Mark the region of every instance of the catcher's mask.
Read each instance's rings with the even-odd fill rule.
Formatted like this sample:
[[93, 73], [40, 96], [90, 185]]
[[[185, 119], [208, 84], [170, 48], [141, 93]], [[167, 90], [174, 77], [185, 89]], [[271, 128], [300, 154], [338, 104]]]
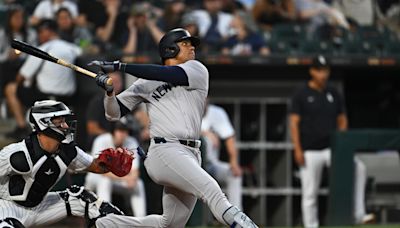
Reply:
[[29, 120], [31, 124], [34, 131], [40, 132], [61, 142], [69, 143], [74, 141], [74, 135], [76, 128], [76, 121], [75, 116], [71, 110], [63, 103], [58, 101], [48, 100], [44, 100], [35, 102], [30, 111]]
[[195, 47], [199, 46], [200, 42], [200, 39], [196, 37], [191, 36], [191, 34], [186, 30], [182, 28], [176, 28], [166, 33], [161, 39], [159, 43], [159, 54], [163, 62], [167, 59], [169, 58], [173, 58], [177, 56], [180, 50], [179, 45], [178, 47], [177, 43], [184, 40], [190, 40], [191, 44]]

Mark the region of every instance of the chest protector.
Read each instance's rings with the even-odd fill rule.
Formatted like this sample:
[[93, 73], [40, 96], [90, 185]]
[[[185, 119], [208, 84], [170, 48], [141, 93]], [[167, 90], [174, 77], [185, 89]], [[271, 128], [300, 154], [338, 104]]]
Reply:
[[33, 135], [25, 140], [25, 143], [27, 151], [17, 151], [10, 156], [10, 163], [14, 174], [10, 176], [9, 183], [9, 192], [10, 198], [20, 205], [27, 207], [32, 207], [37, 206], [51, 189], [64, 175], [69, 165], [76, 156], [77, 152], [73, 144], [60, 144], [59, 153], [55, 154], [50, 154], [42, 149], [39, 145], [36, 135]]

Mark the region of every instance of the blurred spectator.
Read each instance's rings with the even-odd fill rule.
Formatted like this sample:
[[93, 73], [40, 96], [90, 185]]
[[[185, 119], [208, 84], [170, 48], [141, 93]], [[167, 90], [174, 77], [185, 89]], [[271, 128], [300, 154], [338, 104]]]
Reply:
[[273, 24], [278, 23], [292, 22], [292, 21], [296, 20], [296, 9], [293, 0], [256, 0], [256, 1], [252, 9], [253, 17], [257, 23], [262, 27], [266, 26], [268, 30]]
[[296, 11], [298, 14], [300, 20], [304, 21], [309, 23], [308, 30], [308, 39], [315, 35], [315, 31], [321, 26], [327, 24], [337, 25], [349, 30], [349, 24], [343, 14], [343, 13], [327, 4], [321, 0], [295, 0]]
[[232, 14], [237, 10], [246, 10], [245, 7], [240, 1], [236, 0], [222, 0], [222, 6], [221, 10], [226, 13]]
[[30, 19], [30, 23], [33, 25], [37, 25], [42, 19], [55, 19], [56, 13], [59, 9], [63, 7], [68, 9], [74, 19], [78, 16], [78, 8], [75, 2], [74, 1], [64, 0], [43, 0], [39, 2], [39, 3], [36, 7]]
[[98, 0], [94, 1], [81, 0], [79, 3], [79, 8], [80, 14], [78, 18], [78, 25], [83, 27], [87, 27], [95, 33], [96, 42], [98, 42], [100, 47], [104, 50], [111, 48], [113, 44], [117, 43], [117, 40], [121, 33], [125, 30], [127, 17], [126, 13], [122, 11], [121, 0]]
[[164, 12], [162, 17], [159, 18], [157, 22], [157, 26], [163, 31], [167, 31], [180, 27], [180, 26], [183, 14], [184, 15], [186, 7], [185, 2], [182, 0], [167, 0], [167, 1]]
[[122, 36], [119, 40], [123, 51], [126, 54], [146, 54], [157, 53], [158, 49], [158, 43], [164, 33], [156, 26], [155, 21], [155, 15], [151, 15], [151, 6], [146, 3], [139, 3], [134, 5], [133, 5], [131, 13], [127, 21], [128, 30], [123, 32]]
[[257, 0], [237, 0], [237, 2], [238, 2], [244, 6], [245, 10], [250, 11], [251, 11], [251, 8], [252, 10], [255, 4], [256, 4]]
[[[29, 55], [16, 76], [16, 81], [9, 83], [5, 88], [6, 98], [10, 109], [15, 118], [18, 127], [13, 131], [7, 134], [8, 137], [18, 139], [26, 133], [29, 129], [26, 122], [24, 113], [24, 106], [27, 107], [31, 106], [35, 100], [50, 99], [60, 100], [69, 105], [73, 104], [73, 96], [76, 90], [75, 74], [72, 70], [56, 64]], [[37, 28], [40, 45], [39, 49], [46, 51], [53, 55], [70, 62], [74, 62], [76, 57], [81, 54], [81, 49], [75, 45], [59, 39], [57, 32], [57, 25], [55, 21], [45, 19], [40, 21]]]
[[[199, 28], [198, 28], [196, 19], [190, 13], [186, 13], [182, 18], [181, 27], [182, 27], [188, 31], [192, 36], [196, 36], [199, 37]], [[202, 45], [198, 46], [201, 47], [201, 46]], [[197, 51], [198, 47], [196, 50]]]
[[[184, 16], [183, 14], [182, 21], [180, 27], [181, 27], [187, 30], [192, 36], [199, 37], [199, 30], [196, 19], [194, 18], [192, 14], [188, 13], [187, 12]], [[202, 51], [202, 45], [199, 45], [195, 50], [197, 55], [201, 55]]]
[[341, 11], [346, 17], [347, 18], [354, 20], [358, 25], [363, 26], [369, 26], [374, 24], [374, 12], [375, 8], [374, 1], [372, 0], [355, 1], [335, 0], [337, 1], [333, 1], [332, 5], [337, 9]]
[[69, 42], [74, 43], [84, 49], [89, 47], [92, 42], [93, 37], [89, 30], [87, 28], [78, 26], [75, 23], [70, 12], [67, 8], [61, 8], [57, 11], [56, 15], [56, 19], [58, 27], [58, 31], [60, 38]]
[[393, 31], [396, 32], [398, 37], [400, 37], [400, 2], [392, 0], [393, 1], [384, 1], [380, 0], [382, 1], [378, 1], [377, 14], [378, 19], [380, 24], [386, 26]]
[[230, 28], [230, 24], [232, 20], [232, 15], [222, 12], [222, 0], [203, 0], [204, 5], [204, 9], [196, 10], [192, 12], [192, 15], [196, 20], [199, 31], [200, 38], [202, 39], [202, 44], [203, 52], [209, 53], [210, 52], [219, 52], [221, 48], [224, 41], [231, 35]]
[[234, 31], [235, 31], [235, 35], [228, 38], [228, 39], [223, 46], [222, 53], [228, 55], [232, 55], [247, 56], [257, 54], [264, 55], [268, 55], [270, 52], [262, 36], [258, 33], [257, 28], [251, 17], [247, 12], [243, 11], [237, 11], [234, 15], [231, 25]]
[[379, 11], [383, 13], [384, 14], [386, 14], [388, 10], [394, 6], [399, 5], [399, 1], [397, 0], [376, 0], [376, 6], [378, 7]]
[[[98, 136], [107, 132], [111, 132], [112, 123], [105, 118], [105, 114], [103, 102], [104, 98], [103, 92], [101, 95], [95, 95], [89, 102], [86, 112], [86, 129], [88, 137], [88, 145], [87, 143], [88, 149], [92, 147], [93, 140]], [[121, 73], [117, 71], [108, 74], [113, 81], [114, 90], [116, 94], [122, 91], [123, 87], [123, 79]]]
[[5, 86], [9, 83], [14, 81], [17, 73], [27, 55], [23, 53], [17, 54], [14, 49], [11, 48], [10, 44], [13, 39], [15, 39], [26, 42], [32, 45], [37, 45], [37, 37], [36, 32], [28, 27], [26, 21], [25, 17], [25, 13], [22, 7], [17, 5], [14, 5], [8, 9], [6, 18], [6, 22], [5, 27], [0, 29], [0, 60], [1, 64], [0, 68], [2, 73], [1, 80], [1, 88], [2, 94]]
[[[146, 216], [146, 195], [143, 181], [140, 177], [140, 173], [139, 169], [140, 165], [140, 156], [136, 153], [134, 153], [135, 158], [132, 164], [132, 168], [129, 174], [123, 177], [118, 177], [111, 173], [101, 174], [87, 174], [85, 182], [85, 187], [96, 192], [99, 197], [105, 201], [112, 202], [112, 192], [117, 192], [130, 198], [130, 205], [133, 212], [133, 215], [139, 217]], [[113, 148], [122, 147], [134, 151], [139, 146], [137, 140], [129, 135], [131, 130], [128, 122], [123, 122], [124, 118], [119, 121], [114, 123], [113, 129], [111, 133], [105, 133], [98, 136], [93, 143], [92, 155], [97, 158], [101, 151], [108, 148]]]

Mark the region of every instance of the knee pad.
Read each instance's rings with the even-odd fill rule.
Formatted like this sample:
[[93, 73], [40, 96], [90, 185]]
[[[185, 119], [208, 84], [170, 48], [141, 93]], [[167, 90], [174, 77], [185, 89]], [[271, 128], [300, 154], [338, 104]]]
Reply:
[[108, 202], [105, 202], [98, 198], [96, 194], [92, 192], [87, 190], [82, 186], [73, 185], [65, 190], [58, 192], [60, 196], [65, 202], [67, 212], [68, 216], [74, 215], [75, 216], [82, 216], [81, 210], [75, 211], [71, 207], [71, 203], [74, 202], [76, 206], [76, 201], [79, 201], [79, 205], [81, 205], [84, 209], [84, 213], [83, 215], [86, 221], [88, 228], [94, 225], [95, 221], [99, 218], [111, 213], [121, 215], [125, 214], [122, 211], [112, 204]]
[[6, 218], [4, 219], [0, 219], [0, 228], [25, 228], [25, 227], [21, 222], [14, 218]]
[[245, 214], [236, 207], [234, 206], [232, 206], [226, 210], [223, 214], [222, 217], [226, 223], [228, 225], [232, 228], [258, 228], [258, 226]]

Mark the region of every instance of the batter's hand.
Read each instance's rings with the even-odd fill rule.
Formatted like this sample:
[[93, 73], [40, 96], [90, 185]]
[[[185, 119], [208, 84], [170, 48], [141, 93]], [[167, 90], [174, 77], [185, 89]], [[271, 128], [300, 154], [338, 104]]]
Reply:
[[92, 66], [96, 66], [100, 67], [103, 72], [109, 73], [117, 71], [120, 69], [121, 62], [119, 61], [115, 61], [111, 62], [107, 61], [101, 61], [96, 60], [92, 61], [87, 65]]
[[295, 160], [297, 165], [300, 167], [304, 166], [305, 165], [304, 152], [301, 150], [295, 150], [294, 155]]
[[104, 89], [107, 93], [112, 93], [114, 88], [113, 89], [113, 85], [108, 85], [107, 82], [109, 78], [109, 76], [103, 72], [101, 70], [96, 76], [95, 78], [97, 85]]

